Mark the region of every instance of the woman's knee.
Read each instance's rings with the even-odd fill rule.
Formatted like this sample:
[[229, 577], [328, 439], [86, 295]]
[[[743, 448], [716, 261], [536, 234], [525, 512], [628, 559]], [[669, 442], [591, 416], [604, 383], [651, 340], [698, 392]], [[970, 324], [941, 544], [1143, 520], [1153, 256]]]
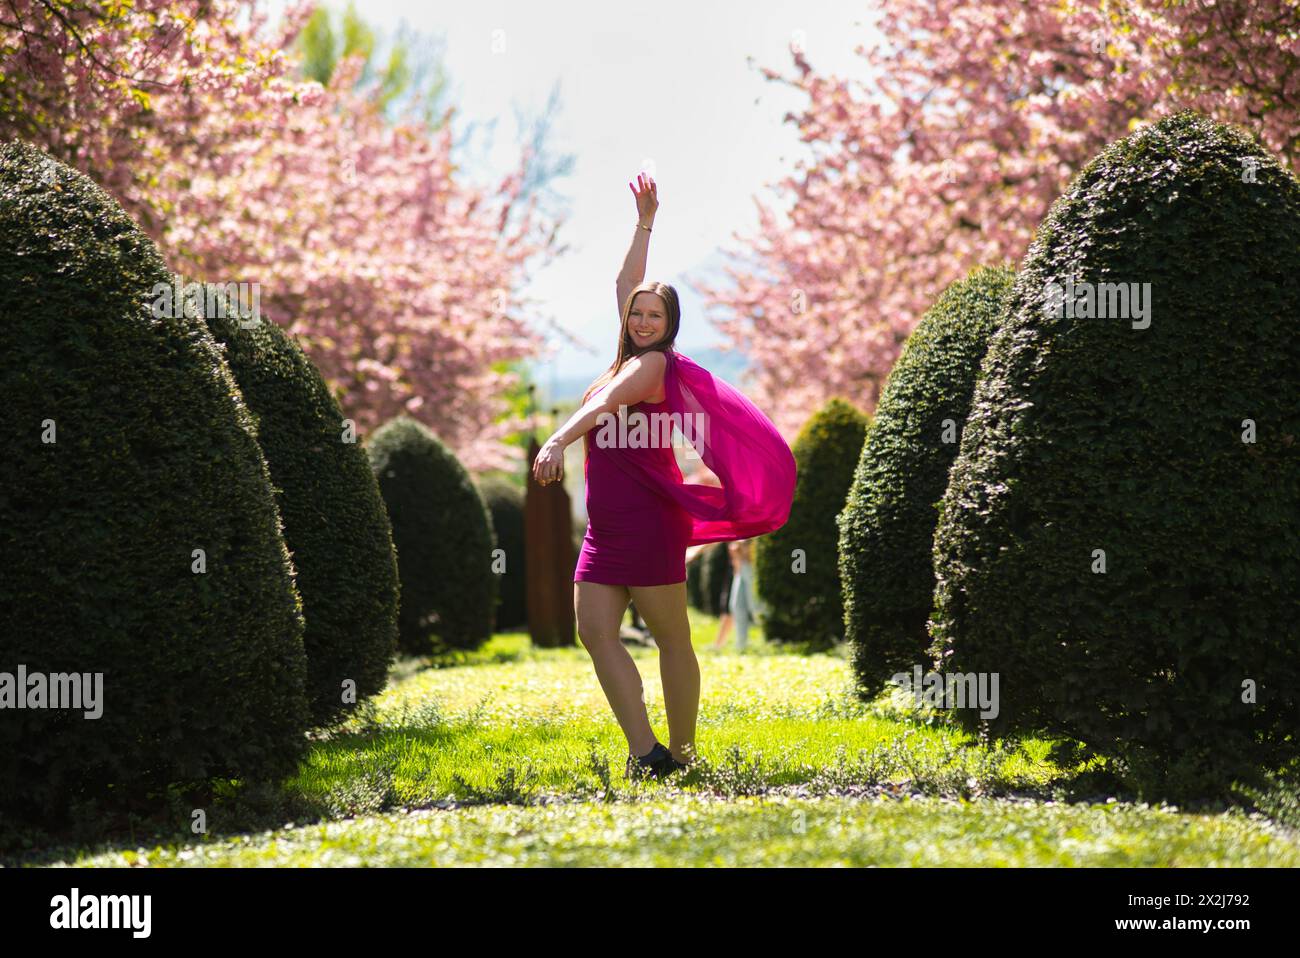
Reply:
[[601, 643], [618, 642], [620, 629], [629, 599], [626, 587], [584, 582], [575, 583], [575, 608], [577, 629], [580, 640], [589, 651]]
[[578, 626], [579, 639], [588, 652], [591, 653], [619, 642], [619, 633], [617, 625], [612, 630], [606, 625], [579, 621]]

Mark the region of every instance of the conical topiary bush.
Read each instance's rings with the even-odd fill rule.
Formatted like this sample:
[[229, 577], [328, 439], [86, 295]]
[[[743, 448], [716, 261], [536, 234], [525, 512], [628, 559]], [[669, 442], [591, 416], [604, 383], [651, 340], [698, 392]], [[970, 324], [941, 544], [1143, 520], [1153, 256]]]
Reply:
[[1300, 402], [1300, 183], [1248, 135], [1186, 111], [1142, 129], [1106, 148], [1082, 170], [1039, 227], [989, 349], [942, 505], [936, 536], [936, 647], [950, 671], [1000, 673], [1001, 702], [994, 730], [1045, 728], [1117, 757], [1151, 793], [1207, 794], [1231, 778], [1296, 756], [1300, 712]]
[[390, 421], [375, 432], [366, 445], [390, 518], [397, 557], [401, 592], [399, 604], [399, 649], [409, 654], [426, 654], [478, 647], [490, 638], [498, 584], [490, 562], [493, 542], [490, 514], [470, 475], [452, 453], [423, 424], [404, 416]]
[[838, 515], [844, 505], [869, 424], [868, 417], [845, 399], [835, 397], [805, 423], [792, 447], [799, 477], [787, 523], [780, 528], [756, 541], [755, 560], [756, 595], [768, 608], [763, 634], [768, 641], [805, 643], [808, 648], [827, 649], [844, 637], [844, 616], [838, 565]]
[[948, 287], [912, 331], [883, 388], [843, 512], [838, 519], [840, 575], [843, 587], [846, 636], [851, 643], [854, 672], [860, 696], [874, 698], [896, 673], [912, 674], [916, 664], [929, 671], [926, 651], [931, 642], [927, 627], [935, 584], [932, 555], [938, 503], [946, 488], [949, 469], [956, 455], [979, 369], [1013, 278], [1011, 269], [981, 268]]
[[168, 783], [221, 777], [271, 778], [292, 772], [303, 749], [307, 715], [301, 609], [254, 423], [213, 339], [202, 323], [158, 307], [156, 291], [172, 282], [158, 250], [112, 199], [84, 176], [20, 141], [0, 146], [0, 429], [6, 452], [0, 464], [0, 667], [29, 674], [81, 673], [102, 676], [101, 715], [65, 708], [6, 709], [0, 725], [0, 806], [17, 813], [57, 819], [77, 797], [140, 797]]
[[397, 640], [397, 569], [388, 517], [374, 474], [350, 420], [346, 420], [317, 368], [294, 341], [268, 317], [237, 315], [237, 305], [213, 285], [205, 302], [196, 302], [215, 337], [224, 345], [226, 359], [258, 424], [259, 440], [270, 469], [287, 544], [294, 561], [305, 620], [304, 644], [307, 657], [307, 688], [314, 725], [327, 725], [384, 688]]

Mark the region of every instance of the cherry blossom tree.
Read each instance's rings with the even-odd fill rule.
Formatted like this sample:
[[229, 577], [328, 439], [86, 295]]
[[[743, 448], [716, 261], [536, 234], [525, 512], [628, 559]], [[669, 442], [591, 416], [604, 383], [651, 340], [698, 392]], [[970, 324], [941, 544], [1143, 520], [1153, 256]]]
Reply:
[[293, 41], [313, 10], [299, 3], [274, 25], [256, 0], [136, 0], [135, 4], [7, 0], [0, 18], [0, 135], [22, 137], [94, 177], [158, 241], [171, 266], [187, 281], [258, 283], [261, 315], [296, 333], [362, 432], [403, 411], [427, 424], [473, 470], [516, 467], [521, 451], [502, 440], [527, 424], [502, 399], [517, 382], [509, 362], [538, 352], [544, 341], [519, 292], [534, 257], [554, 255], [558, 221], [545, 222], [524, 189], [533, 152], [524, 148], [518, 168], [489, 189], [470, 185], [452, 160], [452, 108], [434, 123], [388, 120], [377, 85], [357, 84], [364, 57], [340, 60], [326, 86], [297, 76]]
[[1300, 154], [1300, 6], [1295, 0], [1144, 0], [1041, 3], [1034, 0], [883, 0], [878, 24], [885, 42], [855, 51], [864, 58], [862, 79], [820, 75], [793, 44], [794, 76], [763, 69], [765, 77], [797, 88], [809, 98], [803, 112], [788, 115], [813, 156], [775, 186], [784, 221], [771, 204], [759, 200], [758, 234], [744, 239], [739, 262], [725, 268], [731, 284], [698, 283], [722, 333], [751, 361], [752, 393], [788, 437], [833, 394], [849, 395], [870, 411], [905, 338], [940, 291], [975, 266], [1019, 262], [1041, 217], [1077, 171], [1105, 144], [1183, 106], [1245, 127], [1295, 170]]

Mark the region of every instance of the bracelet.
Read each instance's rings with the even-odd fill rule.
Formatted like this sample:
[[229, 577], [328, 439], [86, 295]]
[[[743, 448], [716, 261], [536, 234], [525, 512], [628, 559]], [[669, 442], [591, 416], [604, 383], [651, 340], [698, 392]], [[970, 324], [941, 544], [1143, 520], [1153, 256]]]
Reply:
[[649, 232], [652, 231], [651, 227], [643, 225], [638, 223], [638, 227], [642, 229], [644, 229]]

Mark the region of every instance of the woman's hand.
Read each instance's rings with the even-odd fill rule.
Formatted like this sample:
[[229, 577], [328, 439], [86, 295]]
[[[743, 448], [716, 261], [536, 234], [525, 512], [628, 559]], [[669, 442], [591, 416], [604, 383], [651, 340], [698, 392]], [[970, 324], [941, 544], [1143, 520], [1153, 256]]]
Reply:
[[639, 173], [635, 182], [630, 181], [629, 185], [636, 199], [639, 223], [643, 225], [650, 225], [653, 221], [658, 206], [656, 185], [652, 177], [645, 173]]
[[551, 482], [563, 479], [564, 465], [564, 448], [554, 441], [548, 439], [538, 452], [533, 464], [533, 476], [539, 484], [545, 486]]

